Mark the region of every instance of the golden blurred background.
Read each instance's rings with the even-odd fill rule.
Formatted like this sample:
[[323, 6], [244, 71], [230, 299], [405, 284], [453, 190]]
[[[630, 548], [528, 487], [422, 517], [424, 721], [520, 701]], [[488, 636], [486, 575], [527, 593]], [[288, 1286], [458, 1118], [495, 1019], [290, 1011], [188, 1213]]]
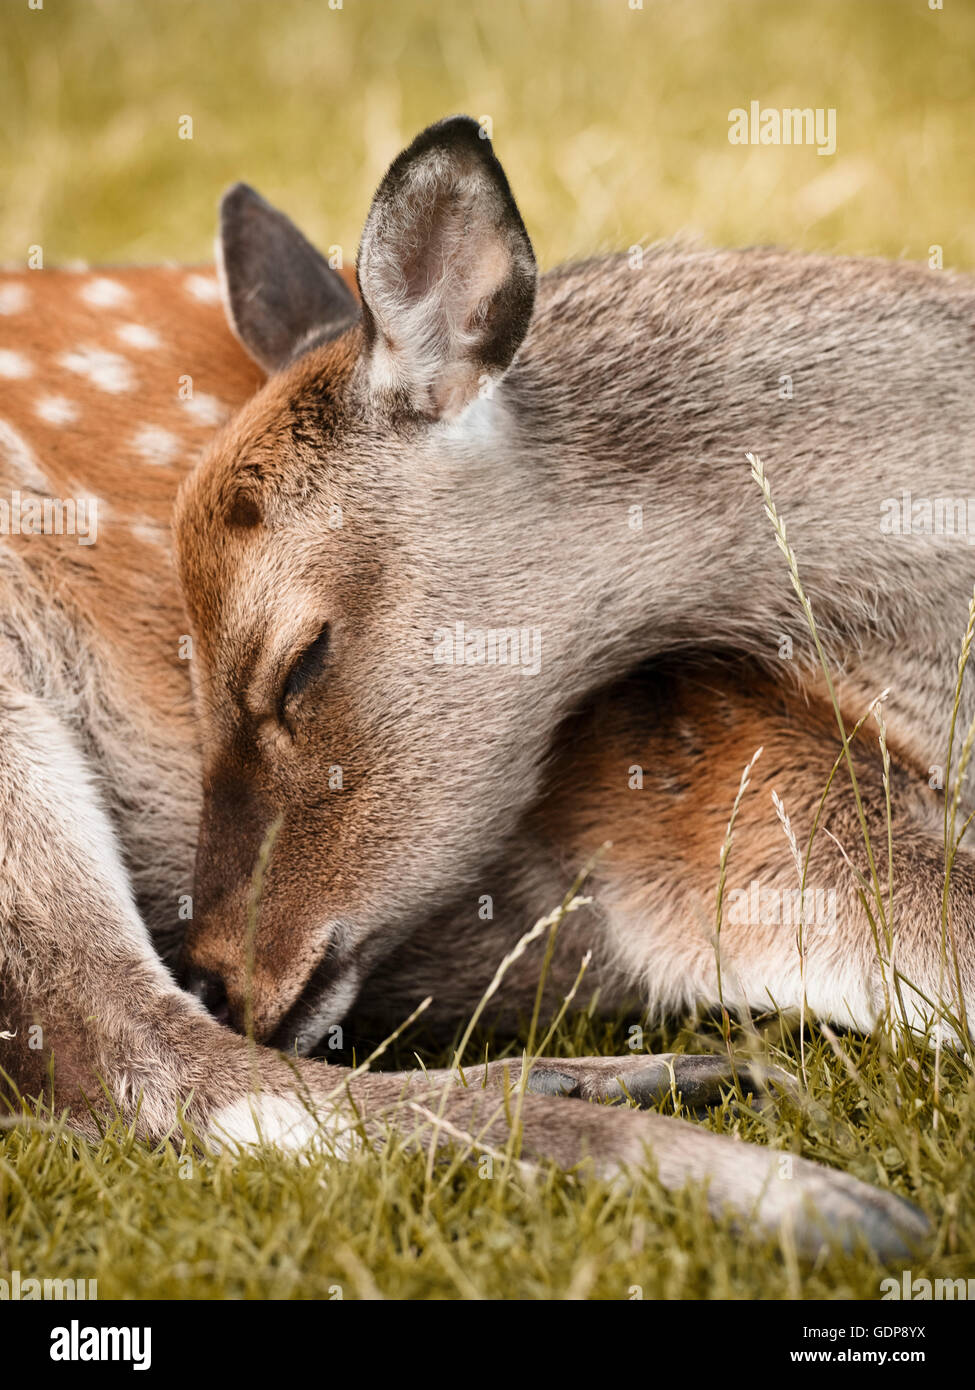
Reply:
[[[495, 141], [542, 263], [687, 231], [717, 245], [764, 243], [925, 259], [932, 243], [943, 246], [945, 265], [975, 266], [972, 135], [975, 125], [975, 3], [948, 0], [932, 11], [928, 0], [663, 0], [518, 0], [200, 0], [42, 0], [4, 0], [0, 22], [0, 260], [19, 264], [38, 243], [48, 266], [78, 259], [107, 263], [210, 259], [216, 201], [225, 185], [243, 177], [288, 211], [321, 246], [340, 245], [351, 259], [372, 191], [389, 159], [426, 123], [456, 110], [491, 119]], [[764, 107], [836, 108], [837, 153], [823, 157], [814, 146], [739, 146], [728, 143], [729, 112], [757, 100]]]

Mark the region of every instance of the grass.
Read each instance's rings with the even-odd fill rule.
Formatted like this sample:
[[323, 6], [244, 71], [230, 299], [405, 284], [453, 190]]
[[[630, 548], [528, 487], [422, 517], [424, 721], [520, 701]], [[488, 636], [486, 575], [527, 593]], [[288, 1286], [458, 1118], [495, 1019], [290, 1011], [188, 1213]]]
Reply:
[[[5, 7], [0, 46], [0, 260], [22, 263], [30, 246], [42, 245], [46, 263], [209, 259], [218, 192], [244, 177], [289, 211], [316, 241], [351, 258], [372, 190], [384, 165], [419, 127], [451, 110], [492, 117], [495, 139], [543, 263], [685, 231], [728, 245], [776, 241], [796, 248], [927, 258], [931, 244], [943, 246], [945, 265], [975, 266], [975, 171], [967, 152], [975, 105], [967, 58], [975, 41], [975, 10], [953, 3], [934, 13], [920, 0], [823, 0], [814, 6], [698, 0], [693, 6], [648, 0], [634, 13], [623, 0], [572, 6], [563, 1], [346, 0], [338, 12], [315, 0], [145, 0], [47, 0], [42, 11]], [[0, 1137], [0, 1273], [97, 1280], [100, 1297], [618, 1298], [877, 1298], [884, 1271], [865, 1250], [802, 1264], [777, 1241], [710, 1219], [700, 1192], [665, 1194], [649, 1174], [615, 1187], [562, 1175], [481, 1177], [475, 1165], [444, 1169], [394, 1146], [341, 1164], [319, 1155], [298, 1163], [271, 1151], [202, 1157], [176, 1142], [151, 1151], [116, 1124], [98, 1146], [21, 1124]], [[801, 1102], [757, 1113], [732, 1094], [698, 1122], [832, 1164], [918, 1201], [935, 1221], [936, 1241], [913, 1275], [944, 1278], [975, 1276], [975, 1198], [971, 1178], [975, 1081], [957, 1053], [905, 1048], [893, 1028], [862, 1039], [771, 1017], [755, 1021], [762, 1050], [803, 1081]], [[766, 106], [835, 106], [838, 154], [823, 159], [812, 149], [731, 147], [727, 112], [756, 99]], [[556, 1056], [626, 1051], [628, 1025], [579, 1014], [562, 1022], [546, 1050]], [[700, 1050], [754, 1045], [727, 1016], [646, 1038], [646, 1049]], [[864, 886], [884, 948], [883, 884]], [[395, 1046], [390, 1060], [411, 1066], [416, 1039]], [[499, 1050], [503, 1042], [479, 1033], [471, 1048]], [[193, 139], [179, 139], [180, 118], [192, 116]]]
[[[495, 141], [543, 263], [688, 231], [720, 245], [760, 243], [927, 259], [930, 244], [942, 244], [946, 265], [975, 266], [975, 169], [968, 154], [975, 104], [969, 56], [975, 46], [975, 8], [950, 0], [937, 12], [921, 0], [818, 0], [812, 3], [647, 0], [637, 12], [624, 0], [345, 0], [341, 11], [314, 0], [47, 0], [41, 12], [18, 0], [0, 17], [0, 160], [5, 182], [0, 208], [0, 260], [24, 261], [29, 245], [42, 244], [48, 265], [76, 258], [112, 262], [210, 259], [218, 193], [241, 177], [285, 208], [318, 243], [353, 256], [370, 198], [384, 166], [423, 125], [455, 110], [492, 118]], [[835, 107], [838, 152], [821, 158], [814, 148], [731, 146], [727, 113], [753, 100], [769, 107]], [[179, 139], [180, 117], [193, 118], [193, 139]]]
[[[268, 1149], [235, 1160], [229, 1153], [201, 1159], [175, 1144], [151, 1152], [116, 1125], [97, 1146], [20, 1127], [7, 1135], [0, 1151], [0, 1267], [39, 1277], [97, 1278], [99, 1298], [261, 1298], [560, 1299], [697, 1298], [877, 1298], [885, 1269], [868, 1253], [835, 1251], [815, 1264], [801, 1263], [779, 1241], [712, 1220], [699, 1191], [666, 1194], [649, 1174], [616, 1186], [546, 1171], [533, 1181], [518, 1175], [482, 1177], [475, 1163], [428, 1173], [424, 1156], [394, 1146], [341, 1163], [319, 1154], [299, 1163]], [[879, 1039], [847, 1035], [834, 1042], [815, 1030], [806, 1039], [807, 1096], [801, 1105], [759, 1114], [729, 1098], [701, 1121], [709, 1128], [817, 1158], [920, 1202], [936, 1223], [937, 1239], [929, 1257], [911, 1262], [914, 1277], [963, 1278], [975, 1276], [975, 1206], [969, 1157], [975, 1137], [975, 1090], [971, 1074], [953, 1053], [942, 1060], [941, 1126], [932, 1130], [933, 1053], [923, 1055], [917, 1072]], [[603, 1023], [582, 1014], [561, 1029], [550, 1050], [563, 1056], [626, 1051], [627, 1034], [623, 1023]], [[770, 1057], [798, 1072], [798, 1035], [777, 1019], [768, 1019], [761, 1033]], [[699, 1049], [701, 1034], [688, 1031], [648, 1039], [656, 1048]], [[722, 1045], [719, 1029], [706, 1034], [711, 1047]]]

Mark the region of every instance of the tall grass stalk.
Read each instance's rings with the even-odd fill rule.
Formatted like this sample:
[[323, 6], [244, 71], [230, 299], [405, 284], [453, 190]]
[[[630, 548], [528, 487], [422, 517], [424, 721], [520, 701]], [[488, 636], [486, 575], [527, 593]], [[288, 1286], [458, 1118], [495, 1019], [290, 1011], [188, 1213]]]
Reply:
[[885, 954], [881, 944], [881, 930], [886, 943], [890, 927], [859, 785], [851, 753], [850, 740], [834, 685], [831, 670], [822, 645], [812, 607], [801, 582], [797, 560], [787, 536], [786, 523], [779, 515], [772, 497], [771, 486], [760, 458], [751, 452], [746, 457], [750, 465], [753, 479], [762, 491], [766, 514], [772, 524], [777, 543], [786, 560], [792, 584], [801, 606], [811, 635], [840, 734], [842, 755], [847, 767], [866, 854], [873, 898], [876, 903], [879, 927], [870, 912], [865, 897], [862, 903], [867, 911], [875, 941], [884, 995], [884, 1027], [889, 1031], [893, 1015]]

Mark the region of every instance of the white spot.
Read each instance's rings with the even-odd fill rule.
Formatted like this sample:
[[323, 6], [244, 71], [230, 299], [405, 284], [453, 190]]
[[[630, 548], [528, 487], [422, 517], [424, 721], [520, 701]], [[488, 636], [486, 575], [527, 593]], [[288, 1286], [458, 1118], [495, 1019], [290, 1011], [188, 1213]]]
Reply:
[[0, 419], [0, 457], [14, 472], [17, 481], [22, 488], [41, 494], [51, 494], [50, 486], [40, 469], [32, 449], [19, 433], [6, 420]]
[[99, 348], [85, 347], [61, 355], [57, 361], [69, 371], [88, 378], [93, 386], [112, 394], [117, 394], [132, 389], [133, 377], [130, 365], [126, 359], [116, 354]]
[[445, 438], [468, 442], [472, 445], [487, 444], [504, 430], [507, 412], [500, 390], [496, 388], [491, 396], [477, 397], [458, 415], [440, 424], [438, 428]]
[[31, 363], [21, 354], [9, 349], [0, 349], [0, 377], [11, 379], [22, 379], [31, 375], [33, 370]]
[[0, 286], [0, 315], [11, 315], [22, 311], [27, 305], [29, 298], [28, 290], [25, 286], [17, 282], [10, 282]]
[[154, 330], [144, 325], [136, 323], [127, 323], [117, 328], [117, 336], [127, 345], [138, 349], [147, 350], [158, 348], [161, 344], [159, 336]]
[[117, 282], [107, 278], [99, 277], [86, 282], [79, 291], [81, 297], [85, 302], [94, 307], [116, 307], [126, 302], [130, 297], [130, 293], [127, 288]]
[[171, 538], [169, 528], [150, 521], [143, 523], [134, 524], [131, 529], [134, 537], [144, 545], [161, 548], [168, 552], [171, 544]]
[[215, 426], [227, 419], [231, 412], [229, 407], [215, 397], [204, 393], [197, 393], [191, 398], [183, 399], [181, 403], [186, 411], [198, 425]]
[[145, 425], [137, 432], [133, 440], [134, 447], [147, 462], [158, 465], [168, 464], [180, 453], [182, 446], [180, 439], [168, 430], [156, 425]]
[[186, 291], [201, 302], [210, 303], [219, 303], [221, 296], [219, 286], [215, 278], [198, 274], [194, 274], [187, 277], [184, 283]]
[[218, 1110], [211, 1119], [209, 1128], [212, 1139], [233, 1146], [259, 1145], [263, 1143], [287, 1150], [325, 1147], [329, 1152], [348, 1152], [350, 1136], [355, 1139], [352, 1129], [339, 1145], [330, 1141], [335, 1129], [335, 1117], [324, 1126], [307, 1107], [294, 1099], [266, 1094], [244, 1096]]
[[74, 423], [78, 418], [80, 412], [75, 403], [62, 396], [48, 396], [39, 399], [35, 404], [35, 412], [43, 420], [49, 424], [59, 426]]

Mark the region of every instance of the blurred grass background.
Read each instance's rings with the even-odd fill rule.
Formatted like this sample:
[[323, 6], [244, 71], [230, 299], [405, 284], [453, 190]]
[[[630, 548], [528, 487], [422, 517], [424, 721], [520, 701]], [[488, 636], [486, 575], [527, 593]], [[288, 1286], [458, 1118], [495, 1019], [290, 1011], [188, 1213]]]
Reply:
[[[926, 259], [931, 243], [943, 246], [946, 265], [975, 266], [974, 176], [970, 137], [975, 121], [975, 5], [948, 0], [939, 12], [923, 0], [692, 0], [642, 0], [529, 0], [343, 0], [341, 10], [317, 0], [45, 0], [42, 11], [8, 0], [0, 16], [0, 261], [22, 262], [30, 244], [43, 245], [46, 264], [210, 259], [216, 198], [228, 183], [243, 177], [291, 213], [321, 246], [340, 244], [351, 259], [372, 191], [387, 162], [425, 123], [456, 110], [492, 118], [496, 143], [543, 263], [687, 231], [729, 246], [759, 242]], [[728, 112], [755, 99], [767, 106], [836, 107], [837, 154], [824, 158], [812, 147], [738, 147], [728, 143]], [[193, 139], [178, 138], [179, 119], [193, 117]]]

